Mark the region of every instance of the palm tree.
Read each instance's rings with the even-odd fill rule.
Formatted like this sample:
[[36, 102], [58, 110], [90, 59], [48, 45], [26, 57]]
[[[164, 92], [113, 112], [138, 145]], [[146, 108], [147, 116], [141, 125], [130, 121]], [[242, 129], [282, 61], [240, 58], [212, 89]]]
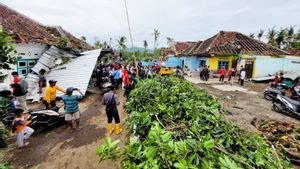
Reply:
[[250, 36], [248, 37], [255, 38], [255, 34], [254, 33], [250, 33], [249, 35]]
[[268, 40], [268, 44], [270, 44], [274, 46], [276, 46], [275, 35], [276, 37], [276, 31], [274, 26], [273, 28], [269, 29], [268, 30], [267, 36]]
[[275, 40], [277, 44], [278, 48], [282, 48], [283, 45], [286, 44], [286, 29], [281, 29], [277, 34], [276, 38], [275, 39]]
[[257, 36], [260, 41], [261, 39], [262, 38], [264, 34], [264, 30], [263, 29], [259, 29], [261, 30], [259, 31]]
[[148, 44], [146, 40], [144, 40], [143, 43], [145, 53], [147, 53], [147, 50]]
[[117, 38], [118, 47], [120, 51], [122, 51], [126, 49], [127, 49], [127, 47], [125, 43], [126, 43], [127, 39], [125, 36], [121, 36], [118, 40]]
[[158, 29], [154, 29], [154, 33], [151, 34], [154, 36], [154, 50], [156, 50], [158, 38], [159, 38], [160, 34]]
[[296, 37], [295, 31], [293, 26], [289, 26], [291, 27], [287, 28], [287, 33], [286, 31], [287, 35], [286, 39], [287, 45], [286, 47], [289, 49], [293, 48], [292, 47], [292, 44]]
[[167, 42], [168, 46], [170, 46], [172, 41], [175, 39], [168, 37], [167, 38]]
[[81, 36], [81, 40], [86, 41], [87, 40], [85, 36]]

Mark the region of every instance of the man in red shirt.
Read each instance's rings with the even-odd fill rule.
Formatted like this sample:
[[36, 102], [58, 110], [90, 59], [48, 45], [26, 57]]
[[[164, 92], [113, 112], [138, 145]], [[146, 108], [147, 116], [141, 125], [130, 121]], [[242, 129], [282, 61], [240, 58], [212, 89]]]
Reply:
[[222, 82], [224, 81], [224, 78], [226, 74], [226, 70], [224, 66], [223, 66], [220, 71], [220, 76], [221, 74], [219, 81]]

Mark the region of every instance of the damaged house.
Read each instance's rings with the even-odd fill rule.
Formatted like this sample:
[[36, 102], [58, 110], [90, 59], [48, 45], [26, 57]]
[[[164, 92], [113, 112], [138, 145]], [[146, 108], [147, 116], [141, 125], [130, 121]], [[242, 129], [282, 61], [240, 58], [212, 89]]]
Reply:
[[[36, 96], [37, 90], [38, 73], [41, 69], [45, 69], [47, 73], [47, 79], [51, 79], [53, 78], [57, 80], [59, 85], [64, 88], [69, 87], [68, 85], [72, 85], [81, 89], [85, 93], [92, 73], [98, 58], [100, 56], [101, 50], [93, 50], [93, 47], [84, 41], [80, 40], [64, 29], [58, 26], [46, 26], [31, 19], [0, 3], [0, 20], [3, 28], [13, 39], [15, 49], [19, 58], [14, 68], [17, 72], [28, 80], [30, 86], [28, 99], [32, 99]], [[5, 73], [9, 74], [11, 71]], [[10, 84], [9, 80], [6, 81]]]
[[300, 71], [300, 58], [292, 56], [289, 52], [275, 47], [253, 38], [247, 36], [238, 32], [234, 32], [220, 31], [219, 33], [206, 40], [202, 42], [201, 41], [190, 47], [185, 50], [179, 54], [179, 58], [183, 58], [187, 57], [194, 58], [194, 62], [198, 64], [197, 67], [205, 65], [209, 65], [211, 71], [218, 72], [222, 66], [228, 69], [233, 67], [239, 69], [242, 65], [245, 69], [247, 78], [258, 78], [268, 76], [274, 74], [279, 71], [290, 72]]

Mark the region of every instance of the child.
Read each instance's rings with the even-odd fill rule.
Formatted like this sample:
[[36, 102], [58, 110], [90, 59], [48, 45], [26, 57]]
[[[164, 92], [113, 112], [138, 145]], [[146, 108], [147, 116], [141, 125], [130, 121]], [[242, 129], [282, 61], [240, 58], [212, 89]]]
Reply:
[[[79, 124], [80, 120], [80, 116], [78, 104], [78, 100], [79, 100], [83, 98], [83, 94], [82, 93], [79, 89], [71, 87], [68, 87], [66, 91], [66, 95], [62, 96], [62, 99], [65, 103], [65, 120], [69, 122], [72, 129], [71, 131], [75, 130], [78, 131], [80, 130]], [[81, 94], [80, 96], [76, 95], [72, 95], [72, 94], [74, 90], [76, 90]]]
[[26, 120], [30, 117], [25, 117], [24, 112], [24, 110], [19, 108], [15, 110], [16, 117], [13, 122], [13, 131], [14, 129], [17, 133], [17, 143], [19, 148], [23, 148], [29, 144], [29, 143], [25, 141], [33, 134], [34, 130], [28, 126], [30, 123], [30, 121]]

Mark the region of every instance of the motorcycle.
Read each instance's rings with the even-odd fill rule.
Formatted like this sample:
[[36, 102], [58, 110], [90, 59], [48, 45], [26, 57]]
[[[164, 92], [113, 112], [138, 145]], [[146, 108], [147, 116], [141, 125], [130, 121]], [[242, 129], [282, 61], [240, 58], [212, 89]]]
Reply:
[[[66, 117], [62, 114], [58, 113], [59, 108], [58, 107], [54, 107], [48, 110], [46, 109], [36, 110], [28, 112], [28, 113], [30, 116], [29, 120], [32, 122], [28, 126], [34, 129], [34, 134], [35, 134], [57, 127], [66, 123], [65, 118]], [[16, 115], [12, 113], [5, 115], [4, 118], [2, 120], [3, 124], [8, 128], [12, 128], [13, 127], [12, 124], [14, 119]]]
[[102, 96], [109, 91], [109, 87], [113, 85], [112, 84], [111, 81], [109, 77], [104, 77], [103, 79], [103, 83], [101, 85], [101, 92]]
[[265, 88], [264, 94], [264, 98], [269, 101], [271, 101], [275, 100], [277, 95], [285, 95], [285, 94], [284, 90], [275, 88], [267, 88], [266, 90]]
[[297, 119], [300, 119], [300, 102], [292, 99], [285, 96], [279, 95], [278, 94], [276, 98], [273, 102], [273, 110], [279, 113], [283, 113], [288, 115]]
[[286, 85], [283, 84], [279, 85], [280, 86], [265, 89], [264, 93], [264, 97], [266, 100], [273, 101], [275, 100], [277, 95], [285, 95], [285, 91], [287, 90], [291, 90], [291, 94], [292, 94], [290, 97], [291, 99], [300, 101], [300, 91], [297, 91], [295, 88], [295, 86], [293, 86], [290, 88], [286, 87]]
[[64, 114], [61, 114], [57, 111], [59, 111], [59, 108], [57, 107], [53, 107], [52, 109], [46, 110], [37, 110], [29, 112], [30, 116], [29, 120], [31, 121], [30, 125], [28, 125], [36, 131], [33, 133], [39, 133], [53, 128], [57, 127], [66, 123]]

